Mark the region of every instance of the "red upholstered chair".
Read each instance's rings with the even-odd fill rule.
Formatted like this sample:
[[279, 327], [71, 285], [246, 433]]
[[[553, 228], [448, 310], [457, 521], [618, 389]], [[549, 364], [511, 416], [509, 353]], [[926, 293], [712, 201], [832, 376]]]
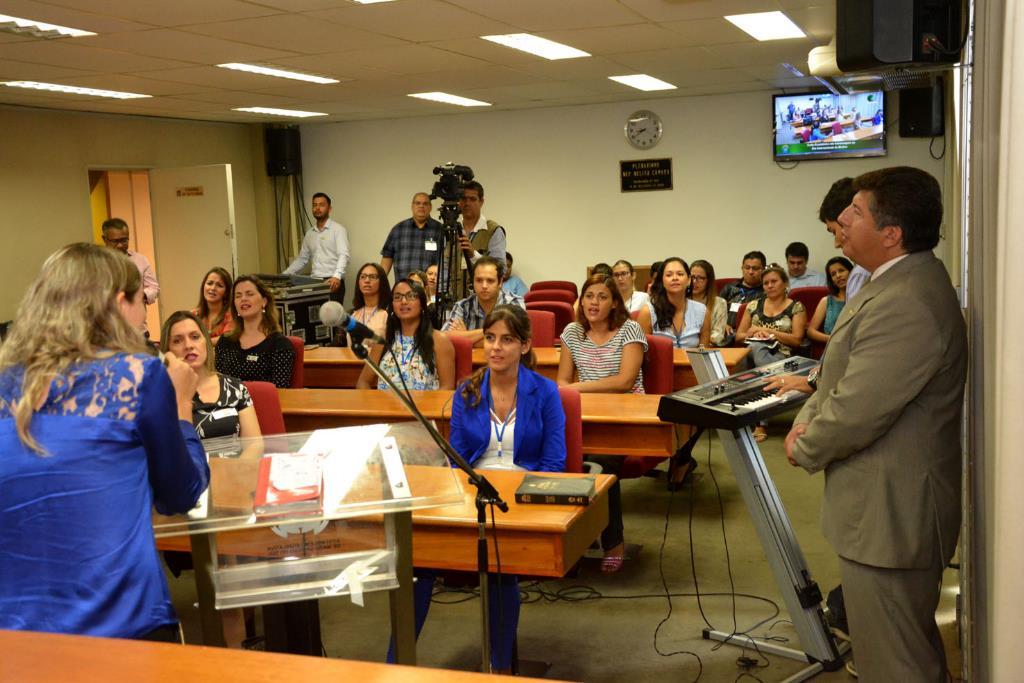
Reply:
[[841, 122], [837, 120], [837, 121], [833, 123], [832, 128], [832, 135], [838, 135], [843, 133], [843, 127]]
[[727, 285], [738, 281], [741, 278], [731, 277], [725, 278], [717, 278], [715, 281], [716, 291], [721, 292], [723, 288]]
[[559, 301], [537, 301], [528, 303], [526, 305], [527, 310], [539, 310], [552, 312], [555, 316], [555, 322], [554, 335], [556, 339], [559, 338], [566, 325], [575, 320], [575, 313], [571, 305], [567, 303]]
[[673, 389], [674, 365], [674, 348], [672, 342], [667, 337], [655, 335], [646, 335], [648, 346], [643, 365], [644, 385], [645, 392], [649, 394], [663, 394], [672, 393]]
[[[747, 303], [742, 303], [739, 307], [737, 311], [736, 322], [735, 328], [738, 330], [742, 322], [746, 307], [747, 307]], [[745, 343], [744, 343], [737, 340], [733, 342], [733, 346], [741, 348], [745, 347]]]
[[463, 380], [469, 377], [473, 371], [472, 355], [473, 349], [473, 343], [469, 338], [455, 335], [448, 335], [455, 349], [455, 376], [456, 386]]
[[638, 320], [640, 314], [640, 310], [638, 308], [638, 310], [630, 312], [630, 318], [635, 321]]
[[555, 328], [555, 314], [549, 311], [535, 310], [528, 310], [527, 313], [530, 320], [532, 331], [532, 342], [534, 347], [553, 347], [555, 340], [554, 330]]
[[543, 290], [560, 289], [572, 292], [574, 299], [578, 297], [578, 289], [576, 283], [569, 281], [539, 281], [532, 284], [529, 291], [538, 290]]
[[304, 388], [304, 349], [305, 343], [301, 338], [291, 336], [286, 337], [292, 345], [295, 352], [293, 361], [292, 374], [290, 388]]
[[[673, 389], [674, 363], [674, 349], [671, 340], [663, 336], [647, 335], [648, 349], [644, 359], [643, 370], [645, 392], [649, 394], [664, 394], [671, 393]], [[663, 459], [657, 459], [646, 457], [636, 457], [626, 456], [619, 474], [620, 479], [638, 478], [661, 463]]]
[[580, 473], [584, 472], [583, 459], [581, 401], [579, 392], [575, 389], [567, 387], [560, 387], [559, 392], [566, 419], [565, 437], [566, 445], [566, 451], [565, 472]]
[[527, 304], [538, 301], [558, 301], [566, 303], [571, 306], [576, 303], [578, 297], [571, 292], [563, 289], [552, 289], [548, 290], [531, 290], [525, 295], [524, 300]]
[[[800, 287], [790, 290], [788, 294], [790, 298], [803, 304], [806, 310], [808, 326], [820, 301], [830, 293], [827, 287]], [[824, 343], [810, 341], [808, 337], [804, 342], [809, 342], [809, 352], [812, 358], [819, 359], [824, 351]], [[802, 354], [808, 351], [801, 351]]]
[[282, 434], [286, 432], [284, 421], [277, 388], [271, 382], [249, 381], [243, 383], [251, 395], [262, 435]]

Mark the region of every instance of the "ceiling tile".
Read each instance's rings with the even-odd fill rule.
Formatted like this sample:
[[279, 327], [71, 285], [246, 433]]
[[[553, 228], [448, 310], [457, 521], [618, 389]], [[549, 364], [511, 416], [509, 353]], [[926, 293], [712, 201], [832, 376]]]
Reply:
[[706, 19], [699, 19], [688, 21], [674, 21], [660, 24], [665, 28], [681, 36], [682, 44], [697, 46], [732, 43], [755, 42], [755, 39], [722, 17]]
[[812, 38], [820, 43], [825, 44], [829, 42], [835, 33], [836, 21], [835, 4], [830, 4], [791, 10], [785, 13]]
[[560, 0], [556, 2], [549, 0], [517, 0], [513, 2], [506, 0], [450, 0], [448, 1], [488, 17], [520, 28], [525, 31], [539, 31], [620, 25], [634, 23], [643, 19], [618, 0]]
[[399, 40], [377, 33], [330, 23], [308, 15], [294, 14], [281, 14], [268, 17], [259, 17], [228, 22], [208, 23], [180, 27], [190, 32], [250, 44], [266, 46], [303, 54], [313, 54], [325, 52], [337, 52], [372, 47], [377, 48], [403, 44]]
[[228, 108], [235, 107], [259, 106], [280, 107], [298, 109], [304, 108], [307, 103], [301, 100], [269, 94], [257, 95], [248, 92], [221, 90], [215, 90], [205, 92], [179, 96], [182, 99], [210, 104], [220, 104]]
[[527, 100], [541, 102], [549, 100], [558, 100], [573, 97], [586, 97], [598, 94], [591, 88], [586, 87], [576, 82], [552, 81], [530, 84], [502, 86], [481, 89], [473, 91], [469, 96], [487, 101], [490, 96], [496, 99], [503, 99], [510, 97], [514, 99]]
[[545, 77], [549, 79], [566, 81], [575, 79], [596, 77], [602, 78], [623, 73], [624, 66], [619, 61], [601, 57], [549, 61], [545, 60], [519, 65], [513, 68], [519, 71]]
[[621, 0], [622, 4], [646, 18], [657, 22], [713, 18], [727, 15], [778, 10], [781, 6], [774, 0], [684, 0], [680, 1], [652, 0]]
[[541, 57], [477, 38], [459, 39], [422, 43], [424, 45], [475, 58], [495, 64], [510, 66], [527, 63], [536, 63], [550, 61]]
[[2, 59], [0, 63], [0, 80], [27, 80], [44, 81], [67, 77], [79, 76], [94, 73], [87, 71], [61, 66], [38, 64]]
[[85, 75], [62, 77], [54, 80], [54, 82], [73, 86], [130, 92], [155, 96], [196, 93], [210, 90], [201, 86], [153, 79], [121, 74], [92, 74]]
[[394, 75], [394, 73], [374, 66], [368, 66], [361, 63], [354, 63], [354, 52], [349, 52], [298, 56], [278, 59], [273, 60], [273, 64], [292, 69], [296, 69], [329, 76], [341, 80], [369, 80]]
[[160, 26], [173, 26], [206, 22], [231, 20], [277, 13], [278, 10], [239, 0], [175, 0], [171, 1], [149, 0], [50, 0], [51, 4], [73, 8], [80, 11], [115, 17], [125, 20]]
[[[717, 68], [721, 67], [721, 59], [703, 47], [686, 47], [661, 50], [655, 50], [614, 55], [615, 62], [627, 67], [632, 70], [656, 76], [660, 71], [685, 69], [698, 70]], [[619, 73], [607, 75], [619, 75]]]
[[[48, 2], [38, 2], [34, 0], [3, 0], [2, 8], [3, 14], [99, 33], [110, 33], [150, 28], [151, 25], [112, 16], [105, 12], [94, 13], [80, 11], [71, 7], [61, 6]], [[70, 2], [61, 2], [60, 5], [70, 5]]]
[[265, 60], [292, 55], [292, 53], [264, 46], [249, 45], [195, 34], [173, 29], [155, 29], [118, 34], [93, 36], [76, 39], [76, 43], [86, 46], [95, 46], [128, 51], [136, 54], [167, 58], [178, 58], [188, 62], [210, 64], [237, 61]]
[[719, 59], [722, 66], [733, 66], [737, 67], [752, 66], [760, 66], [785, 62], [791, 63], [806, 73], [807, 63], [807, 56], [814, 43], [807, 39], [775, 40], [774, 41], [739, 44], [710, 46], [705, 48]]
[[541, 37], [567, 44], [595, 55], [611, 55], [624, 52], [633, 52], [639, 49], [659, 49], [689, 45], [684, 37], [677, 33], [653, 24], [641, 23], [625, 26], [593, 28], [567, 31], [544, 31]]
[[378, 48], [356, 51], [351, 54], [350, 59], [355, 65], [372, 67], [398, 74], [421, 73], [439, 70], [477, 67], [485, 64], [480, 60], [445, 51], [441, 49], [416, 45], [405, 45], [391, 48]]
[[361, 5], [347, 3], [334, 9], [306, 13], [308, 16], [334, 23], [389, 35], [413, 42], [425, 42], [511, 32], [515, 31], [514, 27], [487, 18], [478, 11], [471, 12], [438, 0], [403, 0], [402, 2]]
[[78, 38], [73, 42], [61, 40], [35, 41], [24, 43], [0, 44], [0, 62], [7, 59], [59, 66], [70, 66], [91, 71], [114, 72], [181, 67], [186, 63], [170, 59], [159, 59], [139, 54], [131, 54], [129, 50], [123, 51], [85, 46], [79, 42], [88, 38]]

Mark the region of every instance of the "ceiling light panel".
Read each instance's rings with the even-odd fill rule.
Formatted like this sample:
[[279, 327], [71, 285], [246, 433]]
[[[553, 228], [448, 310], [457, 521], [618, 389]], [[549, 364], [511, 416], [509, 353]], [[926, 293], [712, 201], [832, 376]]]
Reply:
[[765, 12], [725, 16], [724, 18], [759, 41], [765, 41], [806, 37], [805, 33], [781, 11]]
[[129, 99], [150, 98], [152, 95], [81, 87], [58, 84], [29, 81], [8, 81], [0, 83], [4, 86], [85, 96], [119, 99]]
[[222, 68], [275, 77], [296, 80], [318, 84], [333, 84], [341, 82], [336, 79], [313, 75], [292, 71], [270, 67], [243, 63], [225, 63], [216, 65]]
[[542, 57], [551, 60], [578, 58], [591, 56], [590, 54], [576, 48], [532, 35], [527, 33], [482, 36], [482, 39]]
[[652, 91], [676, 89], [677, 86], [667, 82], [645, 74], [632, 74], [634, 75], [611, 76], [607, 78], [630, 87], [645, 91]]
[[422, 93], [411, 93], [407, 96], [415, 98], [468, 107], [487, 106], [491, 106], [491, 103], [481, 101], [462, 97], [443, 92], [424, 92]]
[[79, 37], [96, 35], [96, 33], [88, 31], [16, 17], [0, 14], [0, 30], [8, 32], [44, 38]]
[[243, 107], [231, 109], [235, 111], [286, 117], [300, 118], [304, 118], [322, 116], [326, 116], [326, 113], [297, 110], [262, 107]]

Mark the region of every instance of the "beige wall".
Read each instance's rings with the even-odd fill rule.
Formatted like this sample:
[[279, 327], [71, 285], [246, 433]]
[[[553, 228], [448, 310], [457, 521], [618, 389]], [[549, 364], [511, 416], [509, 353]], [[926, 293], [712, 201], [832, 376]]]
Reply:
[[[409, 215], [412, 192], [431, 189], [433, 166], [449, 161], [470, 165], [486, 189], [484, 214], [506, 225], [518, 272], [527, 281], [564, 277], [580, 281], [588, 264], [622, 258], [645, 264], [670, 255], [711, 260], [721, 276], [737, 275], [742, 254], [756, 247], [780, 262], [787, 243], [798, 239], [809, 244], [812, 266], [819, 271], [834, 252], [831, 239], [816, 218], [820, 201], [834, 179], [887, 165], [908, 164], [924, 167], [942, 180], [943, 164], [928, 157], [928, 140], [907, 140], [891, 136], [889, 156], [878, 159], [804, 162], [787, 171], [772, 162], [771, 97], [766, 92], [519, 111], [473, 113], [425, 118], [302, 125], [302, 148], [305, 192], [325, 191], [333, 197], [334, 217], [349, 228], [354, 264], [377, 259], [390, 226]], [[618, 161], [652, 157], [672, 157], [675, 190], [629, 194], [619, 193]], [[651, 108], [665, 120], [664, 139], [654, 150], [639, 152], [624, 141], [623, 126], [628, 114], [639, 108]], [[890, 122], [898, 117], [895, 97], [888, 104]], [[354, 266], [346, 276], [352, 292]]]
[[0, 271], [4, 276], [4, 286], [0, 291], [0, 321], [12, 318], [21, 297], [47, 255], [68, 242], [92, 240], [88, 169], [149, 168], [231, 163], [233, 172], [239, 260], [241, 270], [259, 270], [260, 251], [257, 224], [267, 222], [265, 209], [258, 214], [253, 183], [263, 181], [262, 147], [253, 144], [253, 137], [261, 137], [256, 126], [65, 112], [0, 106], [0, 129], [3, 139], [0, 149], [0, 231], [5, 249], [0, 250]]

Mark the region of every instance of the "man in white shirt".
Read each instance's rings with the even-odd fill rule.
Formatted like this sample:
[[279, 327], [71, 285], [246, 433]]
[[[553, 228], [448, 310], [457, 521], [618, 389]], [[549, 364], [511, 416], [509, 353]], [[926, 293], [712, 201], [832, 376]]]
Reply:
[[786, 247], [785, 254], [789, 279], [789, 290], [804, 287], [826, 287], [826, 279], [824, 274], [808, 269], [809, 251], [807, 245], [801, 242], [793, 242]]
[[[848, 176], [836, 181], [830, 188], [819, 209], [819, 220], [825, 225], [826, 229], [834, 237], [834, 247], [839, 250], [843, 249], [843, 244], [838, 217], [851, 203], [856, 192], [853, 187], [854, 180]], [[870, 277], [870, 273], [860, 265], [855, 264], [847, 279], [846, 300], [850, 301]]]
[[305, 234], [299, 253], [289, 266], [284, 270], [284, 274], [296, 274], [310, 263], [310, 277], [323, 279], [329, 284], [331, 293], [330, 298], [343, 304], [345, 292], [344, 276], [350, 258], [347, 228], [329, 218], [331, 211], [331, 198], [327, 195], [319, 191], [312, 196], [312, 211], [315, 223]]

